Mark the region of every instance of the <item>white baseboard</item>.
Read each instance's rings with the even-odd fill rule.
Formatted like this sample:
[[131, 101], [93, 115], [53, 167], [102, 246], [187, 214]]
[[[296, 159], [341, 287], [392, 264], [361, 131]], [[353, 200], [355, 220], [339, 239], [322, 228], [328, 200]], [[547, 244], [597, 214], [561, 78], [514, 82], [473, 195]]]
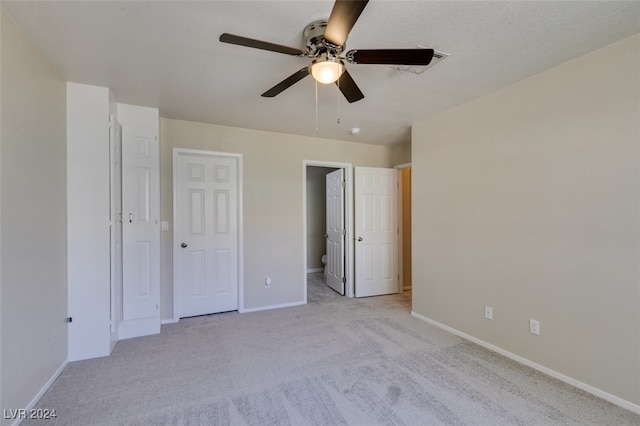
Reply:
[[169, 318], [170, 319], [165, 319], [161, 320], [161, 325], [170, 324], [176, 323], [179, 322], [179, 319]]
[[[28, 413], [38, 402], [42, 397], [49, 389], [64, 369], [68, 364], [68, 362], [66, 359], [58, 368], [40, 390], [29, 403], [25, 408]], [[23, 419], [16, 419], [12, 425], [15, 426], [19, 425]]]
[[539, 371], [550, 376], [573, 386], [637, 414], [640, 414], [640, 405], [638, 405], [575, 379], [515, 354], [453, 328], [424, 316], [411, 310], [411, 315], [416, 318], [477, 344], [485, 348], [500, 354], [515, 361]]
[[324, 268], [309, 268], [311, 269], [307, 269], [307, 273], [324, 272]]
[[239, 310], [240, 313], [247, 313], [267, 310], [291, 307], [307, 304], [303, 301], [298, 301], [300, 302], [295, 302], [284, 304], [265, 306], [263, 307], [251, 308]]

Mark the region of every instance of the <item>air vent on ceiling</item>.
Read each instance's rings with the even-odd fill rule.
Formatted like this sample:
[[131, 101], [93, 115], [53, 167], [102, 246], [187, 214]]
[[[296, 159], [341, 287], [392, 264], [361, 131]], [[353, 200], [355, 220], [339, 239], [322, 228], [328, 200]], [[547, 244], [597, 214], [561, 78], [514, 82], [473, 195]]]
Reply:
[[[446, 53], [434, 50], [434, 54], [432, 59], [429, 65], [425, 66], [405, 65], [395, 65], [391, 67], [399, 73], [404, 74], [413, 74], [418, 75], [423, 73], [427, 69], [432, 67], [445, 59], [450, 55]], [[416, 45], [421, 48], [425, 48], [424, 46]]]

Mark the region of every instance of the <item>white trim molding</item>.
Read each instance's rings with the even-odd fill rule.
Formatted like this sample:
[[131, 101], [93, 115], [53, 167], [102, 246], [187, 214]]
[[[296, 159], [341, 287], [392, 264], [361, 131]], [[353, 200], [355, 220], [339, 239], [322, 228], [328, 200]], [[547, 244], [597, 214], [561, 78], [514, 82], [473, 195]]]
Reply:
[[[26, 412], [29, 412], [35, 406], [45, 393], [46, 393], [68, 364], [68, 360], [65, 360], [58, 368], [40, 390], [29, 403], [25, 408]], [[23, 419], [18, 419], [11, 425], [15, 426], [19, 425]]]
[[399, 170], [408, 168], [412, 167], [412, 166], [411, 162], [406, 162], [408, 163], [404, 163], [397, 165], [395, 165], [394, 168]]
[[525, 365], [554, 378], [573, 386], [632, 412], [640, 415], [640, 406], [595, 387], [582, 382], [539, 364], [472, 336], [415, 312], [411, 310], [411, 315], [416, 318], [481, 346], [494, 352], [498, 353], [519, 363]]
[[303, 301], [287, 303], [283, 304], [264, 306], [253, 308], [244, 308], [238, 312], [242, 313], [246, 313], [262, 311], [276, 309], [305, 305], [307, 301]]

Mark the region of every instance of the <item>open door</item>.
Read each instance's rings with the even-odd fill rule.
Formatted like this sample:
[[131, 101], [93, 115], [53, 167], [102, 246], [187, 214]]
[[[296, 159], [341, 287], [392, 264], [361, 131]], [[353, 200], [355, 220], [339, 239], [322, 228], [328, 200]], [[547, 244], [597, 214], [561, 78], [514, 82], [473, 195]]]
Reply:
[[355, 186], [354, 190], [355, 208], [355, 297], [363, 297], [398, 293], [398, 233], [397, 194], [398, 190], [397, 179], [397, 170], [393, 169], [379, 168], [357, 167], [354, 172], [355, 176]]
[[345, 188], [344, 169], [338, 169], [326, 175], [326, 235], [327, 269], [326, 284], [341, 295], [345, 295], [345, 237], [346, 239], [344, 207]]

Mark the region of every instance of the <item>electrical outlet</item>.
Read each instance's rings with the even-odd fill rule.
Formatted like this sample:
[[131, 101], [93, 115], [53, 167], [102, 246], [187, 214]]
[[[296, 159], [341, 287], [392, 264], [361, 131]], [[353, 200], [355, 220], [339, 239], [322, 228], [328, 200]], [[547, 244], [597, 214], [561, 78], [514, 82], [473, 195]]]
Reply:
[[493, 308], [490, 306], [485, 306], [484, 311], [484, 318], [492, 320], [493, 318]]
[[540, 335], [540, 323], [539, 321], [534, 319], [530, 319], [530, 333], [536, 335]]

